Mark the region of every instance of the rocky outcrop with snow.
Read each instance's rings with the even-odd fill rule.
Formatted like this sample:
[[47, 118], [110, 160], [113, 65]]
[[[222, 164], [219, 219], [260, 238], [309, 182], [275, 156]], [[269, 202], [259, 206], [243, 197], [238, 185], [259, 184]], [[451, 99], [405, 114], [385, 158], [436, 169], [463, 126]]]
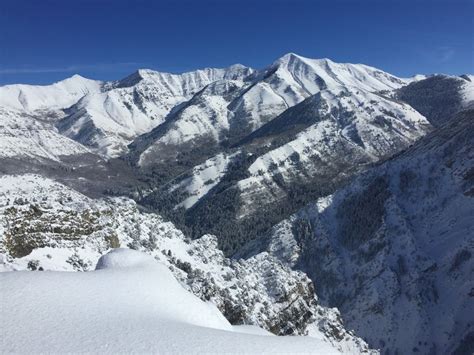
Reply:
[[[135, 202], [123, 198], [100, 200], [91, 199], [54, 181], [35, 175], [1, 176], [0, 239], [1, 268], [5, 271], [12, 270], [28, 270], [85, 271], [92, 270], [100, 257], [111, 248], [123, 247], [145, 252], [168, 267], [182, 286], [203, 300], [213, 303], [233, 325], [257, 325], [277, 335], [308, 335], [319, 338], [341, 351], [368, 352], [366, 344], [343, 327], [337, 310], [319, 306], [312, 282], [301, 272], [292, 271], [266, 252], [244, 261], [237, 261], [226, 258], [218, 248], [216, 237], [208, 235], [191, 242], [170, 223], [155, 214], [141, 212]], [[122, 259], [118, 256], [99, 261], [98, 268], [121, 265]]]

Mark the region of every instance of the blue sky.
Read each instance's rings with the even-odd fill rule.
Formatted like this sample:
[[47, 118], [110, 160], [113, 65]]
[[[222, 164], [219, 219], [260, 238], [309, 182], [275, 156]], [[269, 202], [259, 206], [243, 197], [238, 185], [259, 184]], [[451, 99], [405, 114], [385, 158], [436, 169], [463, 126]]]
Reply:
[[61, 0], [2, 0], [0, 6], [0, 84], [17, 83], [50, 83], [78, 73], [87, 77], [106, 80], [118, 79], [141, 67], [172, 72], [180, 72], [205, 67], [220, 67], [239, 63], [260, 69], [287, 52], [294, 52], [307, 57], [318, 58], [327, 57], [335, 61], [369, 64], [399, 76], [408, 76], [418, 73], [446, 73], [451, 74], [474, 73], [474, 0], [330, 0], [324, 1], [286, 0], [253, 0], [187, 1]]

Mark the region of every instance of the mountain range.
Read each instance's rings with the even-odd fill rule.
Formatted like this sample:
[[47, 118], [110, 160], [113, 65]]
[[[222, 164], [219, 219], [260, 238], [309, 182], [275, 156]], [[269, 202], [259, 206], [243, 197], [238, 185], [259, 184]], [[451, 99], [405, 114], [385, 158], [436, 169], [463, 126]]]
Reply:
[[474, 286], [473, 275], [474, 229], [474, 142], [472, 136], [474, 113], [474, 76], [467, 74], [458, 77], [438, 74], [399, 78], [381, 70], [361, 64], [336, 63], [328, 59], [308, 59], [290, 52], [259, 71], [239, 64], [222, 69], [204, 69], [177, 75], [141, 69], [121, 80], [107, 82], [91, 80], [77, 75], [49, 86], [9, 85], [0, 87], [0, 253], [3, 270], [90, 270], [102, 254], [118, 246], [147, 252], [166, 265], [185, 288], [203, 300], [212, 302], [232, 324], [253, 324], [279, 335], [297, 334], [322, 338], [340, 352], [418, 353], [471, 353], [474, 349]]

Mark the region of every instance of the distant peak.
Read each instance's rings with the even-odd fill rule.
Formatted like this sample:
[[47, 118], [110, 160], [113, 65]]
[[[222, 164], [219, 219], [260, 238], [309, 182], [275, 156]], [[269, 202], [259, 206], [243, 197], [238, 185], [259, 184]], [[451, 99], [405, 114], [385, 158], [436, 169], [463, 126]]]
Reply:
[[227, 73], [223, 76], [227, 79], [237, 79], [245, 77], [254, 73], [254, 69], [251, 68], [241, 64], [234, 64], [224, 69], [224, 71]]

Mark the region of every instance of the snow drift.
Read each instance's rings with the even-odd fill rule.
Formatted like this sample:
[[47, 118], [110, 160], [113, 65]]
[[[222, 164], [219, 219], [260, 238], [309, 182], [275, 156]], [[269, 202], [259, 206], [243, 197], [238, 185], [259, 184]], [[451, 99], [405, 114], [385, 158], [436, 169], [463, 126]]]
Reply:
[[183, 353], [339, 353], [330, 344], [310, 337], [279, 337], [263, 335], [264, 331], [250, 327], [233, 327], [212, 304], [203, 302], [182, 288], [166, 267], [145, 254], [127, 249], [115, 249], [101, 258], [95, 271], [80, 273], [58, 272], [6, 272], [0, 274], [2, 307], [0, 331], [3, 337], [2, 351], [9, 353], [30, 353], [53, 352], [136, 353], [140, 352]]

